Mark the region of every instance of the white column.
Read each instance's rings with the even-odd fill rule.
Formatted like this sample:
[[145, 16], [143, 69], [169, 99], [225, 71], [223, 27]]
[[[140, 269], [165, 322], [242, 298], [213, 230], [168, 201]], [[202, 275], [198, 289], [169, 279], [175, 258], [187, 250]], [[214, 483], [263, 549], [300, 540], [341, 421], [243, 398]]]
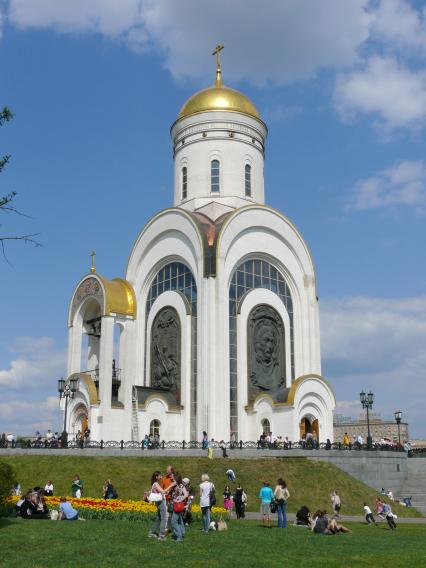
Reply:
[[[114, 322], [114, 318], [110, 316], [102, 316], [102, 322], [100, 344], [100, 365], [99, 388], [100, 408], [103, 419], [105, 422], [106, 415], [111, 408], [112, 376], [113, 342]], [[100, 429], [104, 432], [104, 427]]]
[[69, 327], [68, 336], [68, 377], [72, 374], [80, 371], [81, 361], [81, 355], [82, 333], [81, 324], [79, 326], [77, 322], [76, 325]]

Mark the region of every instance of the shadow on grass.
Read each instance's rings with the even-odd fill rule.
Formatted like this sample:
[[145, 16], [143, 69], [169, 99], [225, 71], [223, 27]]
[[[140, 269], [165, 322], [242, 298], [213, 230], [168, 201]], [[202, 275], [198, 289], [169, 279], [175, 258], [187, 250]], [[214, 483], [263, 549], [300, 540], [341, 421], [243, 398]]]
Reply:
[[5, 517], [0, 517], [0, 530], [12, 524], [13, 524], [12, 519], [13, 518]]

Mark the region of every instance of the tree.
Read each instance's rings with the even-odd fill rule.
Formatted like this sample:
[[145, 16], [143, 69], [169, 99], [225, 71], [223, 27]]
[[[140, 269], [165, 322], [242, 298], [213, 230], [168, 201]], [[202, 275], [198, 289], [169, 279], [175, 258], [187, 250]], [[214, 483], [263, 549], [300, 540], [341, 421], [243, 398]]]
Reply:
[[[26, 243], [30, 243], [36, 246], [42, 246], [35, 238], [39, 233], [32, 234], [29, 234], [5, 236], [0, 234], [0, 243], [4, 259], [8, 262], [5, 249], [5, 245], [7, 241], [19, 240]], [[28, 216], [18, 210], [14, 205], [14, 201], [17, 195], [17, 194], [14, 190], [0, 198], [0, 211], [4, 213], [12, 213], [28, 217]], [[5, 106], [1, 112], [0, 110], [0, 127], [13, 118], [13, 113]], [[0, 174], [10, 160], [11, 156], [7, 154], [0, 158]]]

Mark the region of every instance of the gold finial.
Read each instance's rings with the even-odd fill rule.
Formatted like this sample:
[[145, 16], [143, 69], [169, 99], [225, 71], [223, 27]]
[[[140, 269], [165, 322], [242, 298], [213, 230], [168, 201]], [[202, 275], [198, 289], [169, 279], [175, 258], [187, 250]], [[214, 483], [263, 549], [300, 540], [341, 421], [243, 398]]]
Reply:
[[96, 271], [94, 261], [94, 257], [96, 256], [96, 252], [94, 251], [93, 250], [90, 256], [91, 256], [91, 266], [90, 271], [91, 273], [95, 273]]
[[221, 74], [220, 53], [221, 50], [224, 49], [224, 45], [218, 44], [217, 45], [212, 55], [216, 55], [216, 80], [215, 84], [217, 88], [223, 85], [222, 77]]

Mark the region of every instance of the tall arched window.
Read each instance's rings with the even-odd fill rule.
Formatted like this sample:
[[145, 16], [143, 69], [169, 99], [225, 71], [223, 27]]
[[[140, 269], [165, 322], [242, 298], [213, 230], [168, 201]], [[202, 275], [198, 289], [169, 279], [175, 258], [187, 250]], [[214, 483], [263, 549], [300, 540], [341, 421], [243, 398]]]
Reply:
[[218, 193], [220, 190], [219, 175], [220, 177], [220, 164], [218, 160], [212, 160], [211, 163], [211, 192], [214, 193]]
[[262, 431], [263, 435], [268, 435], [271, 431], [270, 423], [268, 419], [264, 419], [261, 421]]
[[150, 435], [155, 440], [159, 440], [160, 438], [160, 421], [156, 419], [155, 419], [151, 421], [150, 426]]
[[186, 199], [187, 197], [187, 168], [186, 166], [182, 168], [182, 199]]
[[250, 197], [252, 196], [251, 179], [251, 165], [247, 164], [245, 166], [245, 196]]

